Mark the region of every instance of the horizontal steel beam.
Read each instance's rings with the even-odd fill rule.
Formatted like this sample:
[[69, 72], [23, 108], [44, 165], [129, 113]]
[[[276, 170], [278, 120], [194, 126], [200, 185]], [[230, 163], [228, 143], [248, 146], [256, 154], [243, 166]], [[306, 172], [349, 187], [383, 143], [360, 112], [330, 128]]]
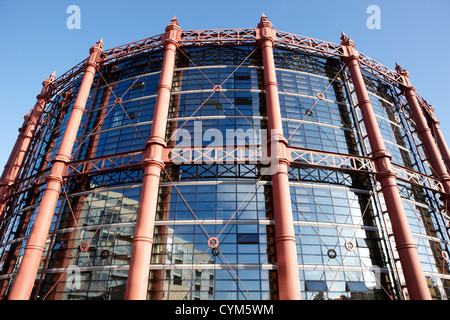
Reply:
[[[164, 152], [164, 165], [217, 164], [248, 164], [269, 165], [269, 160], [263, 157], [263, 147], [256, 145], [245, 145], [241, 146], [212, 146], [179, 148], [165, 147]], [[288, 154], [293, 166], [302, 166], [371, 174], [376, 174], [372, 158], [368, 157], [335, 153], [303, 148], [288, 147]], [[143, 150], [127, 152], [77, 161], [68, 162], [65, 178], [95, 174], [100, 174], [134, 168], [142, 168]], [[397, 179], [439, 193], [444, 193], [443, 187], [438, 179], [404, 167], [393, 162], [393, 170], [397, 175]], [[43, 185], [45, 181], [45, 177], [49, 172], [49, 168], [40, 173], [9, 186], [8, 199]]]
[[[257, 29], [251, 28], [237, 28], [235, 29], [216, 29], [194, 30], [183, 30], [181, 36], [179, 43], [181, 47], [196, 46], [241, 45], [256, 45], [257, 37]], [[277, 47], [295, 50], [308, 54], [312, 54], [327, 57], [341, 58], [343, 53], [339, 44], [285, 32], [274, 30], [276, 36], [274, 45]], [[163, 34], [158, 35], [119, 46], [104, 51], [102, 65], [115, 63], [119, 60], [132, 57], [144, 53], [162, 49], [164, 40]], [[398, 86], [403, 84], [401, 77], [397, 72], [372, 59], [363, 53], [359, 53], [362, 69], [376, 75], [391, 84]], [[55, 90], [59, 90], [70, 82], [83, 71], [85, 60], [84, 60], [59, 77], [54, 80], [53, 87]]]

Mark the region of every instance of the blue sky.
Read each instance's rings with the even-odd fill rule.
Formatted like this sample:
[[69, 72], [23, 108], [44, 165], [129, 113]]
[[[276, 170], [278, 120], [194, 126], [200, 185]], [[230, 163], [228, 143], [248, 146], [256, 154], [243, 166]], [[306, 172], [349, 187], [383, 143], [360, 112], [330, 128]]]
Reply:
[[[61, 0], [22, 1], [0, 0], [0, 135], [0, 172], [3, 168], [15, 141], [24, 116], [34, 105], [43, 80], [55, 70], [58, 77], [87, 57], [89, 48], [102, 37], [106, 49], [162, 33], [175, 14], [182, 29], [241, 28], [256, 27], [262, 12], [267, 15], [275, 29], [337, 43], [342, 30], [355, 41], [357, 50], [393, 69], [396, 62], [411, 73], [411, 81], [421, 95], [433, 106], [447, 140], [450, 145], [450, 106], [446, 98], [450, 88], [446, 75], [450, 74], [449, 54], [450, 50], [450, 0], [394, 0], [326, 0], [304, 1], [300, 0], [252, 1], [239, 0], [213, 1], [178, 1], [128, 0], [124, 1], [106, 0], [91, 1]], [[70, 15], [66, 11], [70, 5], [79, 5], [81, 12], [81, 29], [68, 30], [66, 22]], [[378, 5], [381, 11], [381, 29], [369, 29], [365, 24], [370, 15], [366, 11], [369, 5]]]

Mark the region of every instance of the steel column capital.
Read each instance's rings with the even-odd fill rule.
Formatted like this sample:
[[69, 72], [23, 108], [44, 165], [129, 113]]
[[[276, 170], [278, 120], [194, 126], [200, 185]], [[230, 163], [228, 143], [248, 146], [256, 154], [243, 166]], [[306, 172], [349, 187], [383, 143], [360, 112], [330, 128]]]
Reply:
[[355, 49], [355, 45], [354, 41], [349, 38], [344, 32], [341, 32], [341, 42], [340, 44], [341, 58], [344, 62], [348, 62], [348, 63], [352, 62], [355, 63], [359, 62], [359, 54], [357, 50]]
[[264, 48], [265, 46], [269, 46], [273, 47], [276, 40], [277, 40], [276, 33], [271, 22], [267, 20], [267, 18], [264, 13], [263, 13], [257, 26], [257, 29], [255, 29], [256, 34], [255, 38], [257, 41], [259, 47]]
[[179, 41], [181, 40], [181, 32], [182, 34], [181, 28], [178, 23], [176, 16], [171, 20], [171, 22], [166, 28], [162, 40], [163, 45], [166, 50], [175, 50], [177, 49], [179, 45]]
[[96, 44], [91, 47], [89, 51], [90, 55], [88, 58], [88, 62], [99, 63], [103, 60], [102, 54], [103, 52], [103, 38], [101, 38]]
[[409, 77], [410, 77], [410, 73], [404, 69], [397, 63], [396, 64], [395, 69], [398, 74], [400, 75], [400, 80], [402, 82], [398, 84], [399, 89], [401, 90], [404, 95], [406, 92], [413, 93], [415, 92], [415, 88], [411, 83]]

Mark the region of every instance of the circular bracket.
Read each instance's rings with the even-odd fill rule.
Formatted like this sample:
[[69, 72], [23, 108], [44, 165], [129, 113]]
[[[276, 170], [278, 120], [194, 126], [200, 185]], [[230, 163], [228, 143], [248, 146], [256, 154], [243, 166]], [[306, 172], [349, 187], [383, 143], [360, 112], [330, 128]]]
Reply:
[[214, 249], [218, 248], [219, 244], [219, 240], [215, 237], [212, 237], [208, 239], [208, 246], [213, 249]]
[[351, 241], [346, 241], [344, 245], [347, 250], [349, 251], [353, 251], [355, 247], [354, 243]]
[[442, 251], [442, 256], [445, 261], [449, 261], [449, 256], [447, 252], [446, 251]]
[[217, 256], [221, 253], [220, 252], [218, 248], [213, 248], [212, 251], [212, 255], [216, 257]]
[[336, 251], [333, 249], [329, 249], [327, 252], [327, 256], [331, 259], [335, 259], [337, 255]]
[[101, 254], [101, 258], [104, 259], [108, 258], [109, 254], [109, 250], [105, 250], [107, 249], [103, 250], [102, 250]]
[[82, 242], [79, 247], [79, 250], [83, 252], [87, 252], [89, 248], [89, 243], [87, 242]]

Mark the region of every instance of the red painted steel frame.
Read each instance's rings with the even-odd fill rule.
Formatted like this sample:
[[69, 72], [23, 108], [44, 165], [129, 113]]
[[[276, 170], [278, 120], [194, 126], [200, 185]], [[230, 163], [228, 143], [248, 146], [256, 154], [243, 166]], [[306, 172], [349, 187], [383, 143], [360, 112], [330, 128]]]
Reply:
[[446, 142], [442, 132], [440, 128], [440, 122], [433, 118], [432, 121], [432, 126], [434, 134], [434, 136], [440, 152], [445, 163], [447, 167], [447, 170], [449, 173], [450, 169], [450, 150]]
[[127, 283], [125, 300], [145, 300], [147, 295], [149, 276], [149, 271], [155, 224], [155, 219], [158, 202], [158, 194], [161, 170], [164, 168], [163, 155], [166, 144], [165, 137], [175, 63], [175, 58], [181, 30], [175, 17], [167, 27], [164, 42], [164, 58], [157, 95], [151, 134], [150, 138], [146, 145], [143, 162], [144, 172], [138, 213], [133, 241], [131, 257]]
[[271, 24], [264, 15], [258, 25], [257, 37], [259, 45], [262, 51], [264, 71], [267, 117], [271, 144], [277, 144], [270, 150], [278, 150], [279, 154], [275, 160], [272, 154], [272, 161], [277, 161], [277, 172], [272, 174], [272, 185], [274, 212], [277, 259], [278, 281], [279, 296], [281, 300], [297, 300], [301, 299], [301, 295], [296, 247], [296, 239], [293, 224], [288, 171], [290, 161], [287, 156], [287, 141], [283, 135], [283, 131], [280, 108], [278, 90], [273, 52], [274, 38], [274, 31]]
[[416, 300], [430, 300], [431, 296], [425, 279], [416, 247], [412, 235], [400, 195], [396, 181], [396, 173], [392, 171], [391, 157], [385, 147], [360, 68], [358, 52], [354, 48], [354, 43], [343, 33], [341, 43], [345, 58], [344, 59], [346, 65], [349, 70], [356, 94], [358, 103], [367, 132], [369, 141], [371, 148], [377, 174], [377, 179], [380, 183], [393, 230], [396, 245], [405, 278], [406, 285], [411, 299]]
[[[422, 109], [419, 104], [415, 91], [415, 89], [411, 84], [409, 78], [409, 73], [398, 65], [397, 66], [397, 72], [402, 76], [404, 84], [400, 88], [407, 101], [415, 123], [416, 123], [417, 131], [423, 144], [428, 160], [435, 175], [441, 182], [444, 188], [446, 194], [443, 198], [443, 202], [446, 204], [447, 212], [450, 212], [450, 177], [436, 142], [433, 137], [432, 132], [428, 124]], [[443, 146], [442, 139], [441, 141], [441, 146]]]
[[37, 127], [42, 115], [48, 99], [48, 93], [51, 89], [50, 86], [55, 79], [55, 72], [49, 78], [44, 80], [42, 84], [43, 88], [41, 92], [37, 97], [37, 101], [34, 107], [31, 111], [31, 114], [26, 116], [23, 128], [21, 128], [20, 133], [6, 166], [1, 177], [0, 190], [0, 221], [2, 218], [6, 203], [5, 195], [6, 195], [8, 186], [13, 184], [18, 178], [28, 151]]
[[[450, 179], [422, 114], [423, 106], [419, 105], [415, 91], [401, 72], [395, 72], [355, 50], [352, 42], [345, 36], [340, 45], [274, 30], [264, 15], [256, 29], [238, 29], [181, 31], [175, 18], [168, 27], [165, 34], [138, 41], [102, 52], [101, 42], [92, 48], [87, 62], [80, 63], [58, 78], [39, 97], [31, 118], [24, 126], [24, 132], [20, 134], [2, 178], [2, 188], [0, 192], [0, 210], [4, 208], [7, 185], [16, 182], [19, 170], [11, 171], [14, 163], [21, 163], [31, 138], [25, 131], [35, 130], [39, 114], [53, 91], [62, 89], [71, 81], [81, 76], [84, 68], [83, 80], [59, 150], [47, 179], [47, 186], [17, 275], [8, 299], [29, 299], [32, 290], [59, 194], [65, 171], [71, 168], [70, 155], [96, 69], [98, 61], [112, 62], [148, 51], [164, 48], [164, 60], [159, 87], [151, 136], [143, 153], [144, 177], [132, 251], [126, 295], [126, 299], [147, 299], [149, 271], [160, 175], [167, 152], [164, 139], [165, 135], [176, 51], [179, 45], [196, 45], [253, 44], [257, 41], [263, 55], [266, 98], [269, 128], [276, 132], [271, 141], [279, 152], [277, 160], [278, 170], [272, 177], [280, 299], [300, 299], [300, 288], [288, 177], [287, 171], [291, 161], [286, 140], [282, 134], [282, 127], [273, 57], [273, 47], [293, 49], [326, 57], [343, 58], [349, 69], [372, 149], [372, 156], [388, 209], [409, 293], [412, 299], [430, 299], [430, 294], [421, 267], [400, 197], [390, 157], [384, 146], [361, 73], [361, 69], [372, 73], [389, 83], [402, 89], [407, 99], [433, 169], [443, 185], [445, 192], [441, 192], [446, 198], [450, 193]], [[450, 155], [437, 122], [433, 122], [435, 138], [449, 167]], [[78, 174], [90, 174], [84, 170]]]
[[9, 296], [9, 300], [25, 300], [30, 298], [47, 239], [52, 219], [54, 214], [63, 181], [62, 178], [66, 169], [66, 165], [71, 159], [72, 150], [85, 108], [86, 104], [96, 71], [97, 64], [100, 60], [103, 45], [101, 41], [90, 49], [90, 56], [86, 62], [86, 67], [83, 79], [69, 119], [61, 143], [58, 153], [54, 159], [51, 171], [47, 179], [47, 185], [38, 210], [31, 233], [26, 245], [25, 250], [18, 272], [16, 276]]

